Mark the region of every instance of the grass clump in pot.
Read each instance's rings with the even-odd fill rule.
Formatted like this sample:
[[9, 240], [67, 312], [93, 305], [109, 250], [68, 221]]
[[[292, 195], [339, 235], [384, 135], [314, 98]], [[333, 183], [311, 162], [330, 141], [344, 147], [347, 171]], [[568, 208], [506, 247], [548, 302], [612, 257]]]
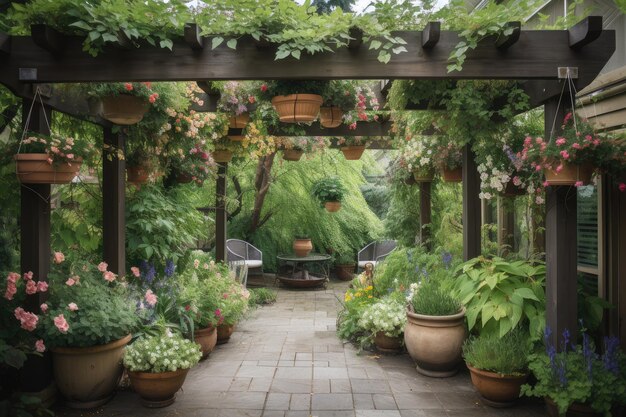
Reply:
[[441, 288], [438, 282], [431, 280], [423, 282], [411, 300], [412, 307], [415, 314], [434, 316], [444, 316], [453, 315], [459, 313], [462, 307], [459, 301]]
[[528, 365], [528, 356], [529, 346], [528, 337], [520, 329], [516, 329], [500, 337], [496, 334], [491, 334], [471, 337], [463, 344], [463, 355], [467, 364], [475, 368], [504, 375], [522, 375], [527, 373]]

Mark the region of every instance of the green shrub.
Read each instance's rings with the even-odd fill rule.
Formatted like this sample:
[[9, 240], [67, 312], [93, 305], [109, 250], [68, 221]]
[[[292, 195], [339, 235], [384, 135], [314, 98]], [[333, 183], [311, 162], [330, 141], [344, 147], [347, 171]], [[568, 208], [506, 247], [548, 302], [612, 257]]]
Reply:
[[442, 316], [451, 315], [459, 313], [462, 307], [458, 300], [453, 297], [442, 289], [439, 283], [432, 279], [423, 282], [416, 292], [411, 301], [413, 310], [417, 314], [436, 316]]
[[515, 375], [522, 374], [528, 369], [528, 357], [529, 347], [528, 338], [523, 331], [517, 329], [501, 337], [493, 334], [477, 336], [473, 336], [464, 343], [463, 348], [463, 355], [466, 362], [474, 368], [506, 375]]
[[312, 188], [312, 195], [318, 200], [322, 206], [327, 202], [341, 202], [346, 191], [341, 181], [338, 177], [329, 177], [317, 181]]
[[264, 305], [271, 304], [275, 302], [277, 298], [277, 292], [267, 288], [256, 288], [254, 289], [249, 289], [250, 294], [249, 303], [251, 305]]

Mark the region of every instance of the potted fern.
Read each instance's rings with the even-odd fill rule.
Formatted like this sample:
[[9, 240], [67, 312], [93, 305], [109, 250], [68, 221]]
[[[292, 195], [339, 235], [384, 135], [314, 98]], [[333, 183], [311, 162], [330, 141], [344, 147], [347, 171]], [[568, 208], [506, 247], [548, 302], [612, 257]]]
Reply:
[[338, 177], [329, 177], [318, 181], [313, 185], [312, 192], [313, 196], [319, 201], [322, 207], [325, 207], [328, 212], [338, 212], [341, 208], [341, 202], [346, 192], [346, 191], [341, 181]]

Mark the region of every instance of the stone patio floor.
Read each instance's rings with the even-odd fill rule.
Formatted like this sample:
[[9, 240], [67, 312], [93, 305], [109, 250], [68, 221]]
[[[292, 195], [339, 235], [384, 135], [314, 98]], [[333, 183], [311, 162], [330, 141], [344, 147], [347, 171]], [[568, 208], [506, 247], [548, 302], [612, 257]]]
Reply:
[[495, 409], [483, 406], [473, 388], [467, 370], [451, 378], [439, 379], [418, 375], [408, 354], [389, 356], [367, 352], [358, 355], [354, 347], [341, 341], [335, 333], [339, 300], [347, 287], [347, 283], [331, 282], [326, 290], [296, 290], [280, 289], [276, 304], [256, 309], [238, 326], [229, 343], [217, 347], [207, 359], [191, 370], [174, 404], [164, 409], [147, 409], [142, 406], [137, 395], [130, 391], [121, 391], [107, 404], [99, 409], [88, 411], [57, 409], [58, 416], [122, 416], [257, 417], [474, 417], [526, 417], [547, 415], [541, 402], [524, 399], [512, 409]]

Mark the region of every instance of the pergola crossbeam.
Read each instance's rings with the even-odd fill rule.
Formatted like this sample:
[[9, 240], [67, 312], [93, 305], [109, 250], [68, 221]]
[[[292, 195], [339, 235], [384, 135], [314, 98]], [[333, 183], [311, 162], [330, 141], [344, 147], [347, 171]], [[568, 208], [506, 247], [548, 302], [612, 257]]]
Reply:
[[31, 25], [31, 33], [32, 39], [35, 45], [47, 51], [56, 56], [61, 54], [64, 50], [65, 46], [65, 36], [51, 27], [42, 24]]
[[521, 22], [510, 22], [506, 25], [512, 28], [512, 33], [508, 35], [504, 36], [504, 35], [497, 38], [496, 42], [496, 46], [499, 50], [503, 51], [508, 49], [518, 41], [520, 37], [521, 31]]
[[184, 39], [187, 44], [194, 50], [202, 50], [204, 47], [204, 41], [200, 34], [200, 29], [197, 24], [187, 23], [184, 28]]
[[569, 36], [569, 47], [575, 49], [579, 49], [598, 39], [603, 32], [602, 25], [602, 16], [589, 16], [568, 30]]

